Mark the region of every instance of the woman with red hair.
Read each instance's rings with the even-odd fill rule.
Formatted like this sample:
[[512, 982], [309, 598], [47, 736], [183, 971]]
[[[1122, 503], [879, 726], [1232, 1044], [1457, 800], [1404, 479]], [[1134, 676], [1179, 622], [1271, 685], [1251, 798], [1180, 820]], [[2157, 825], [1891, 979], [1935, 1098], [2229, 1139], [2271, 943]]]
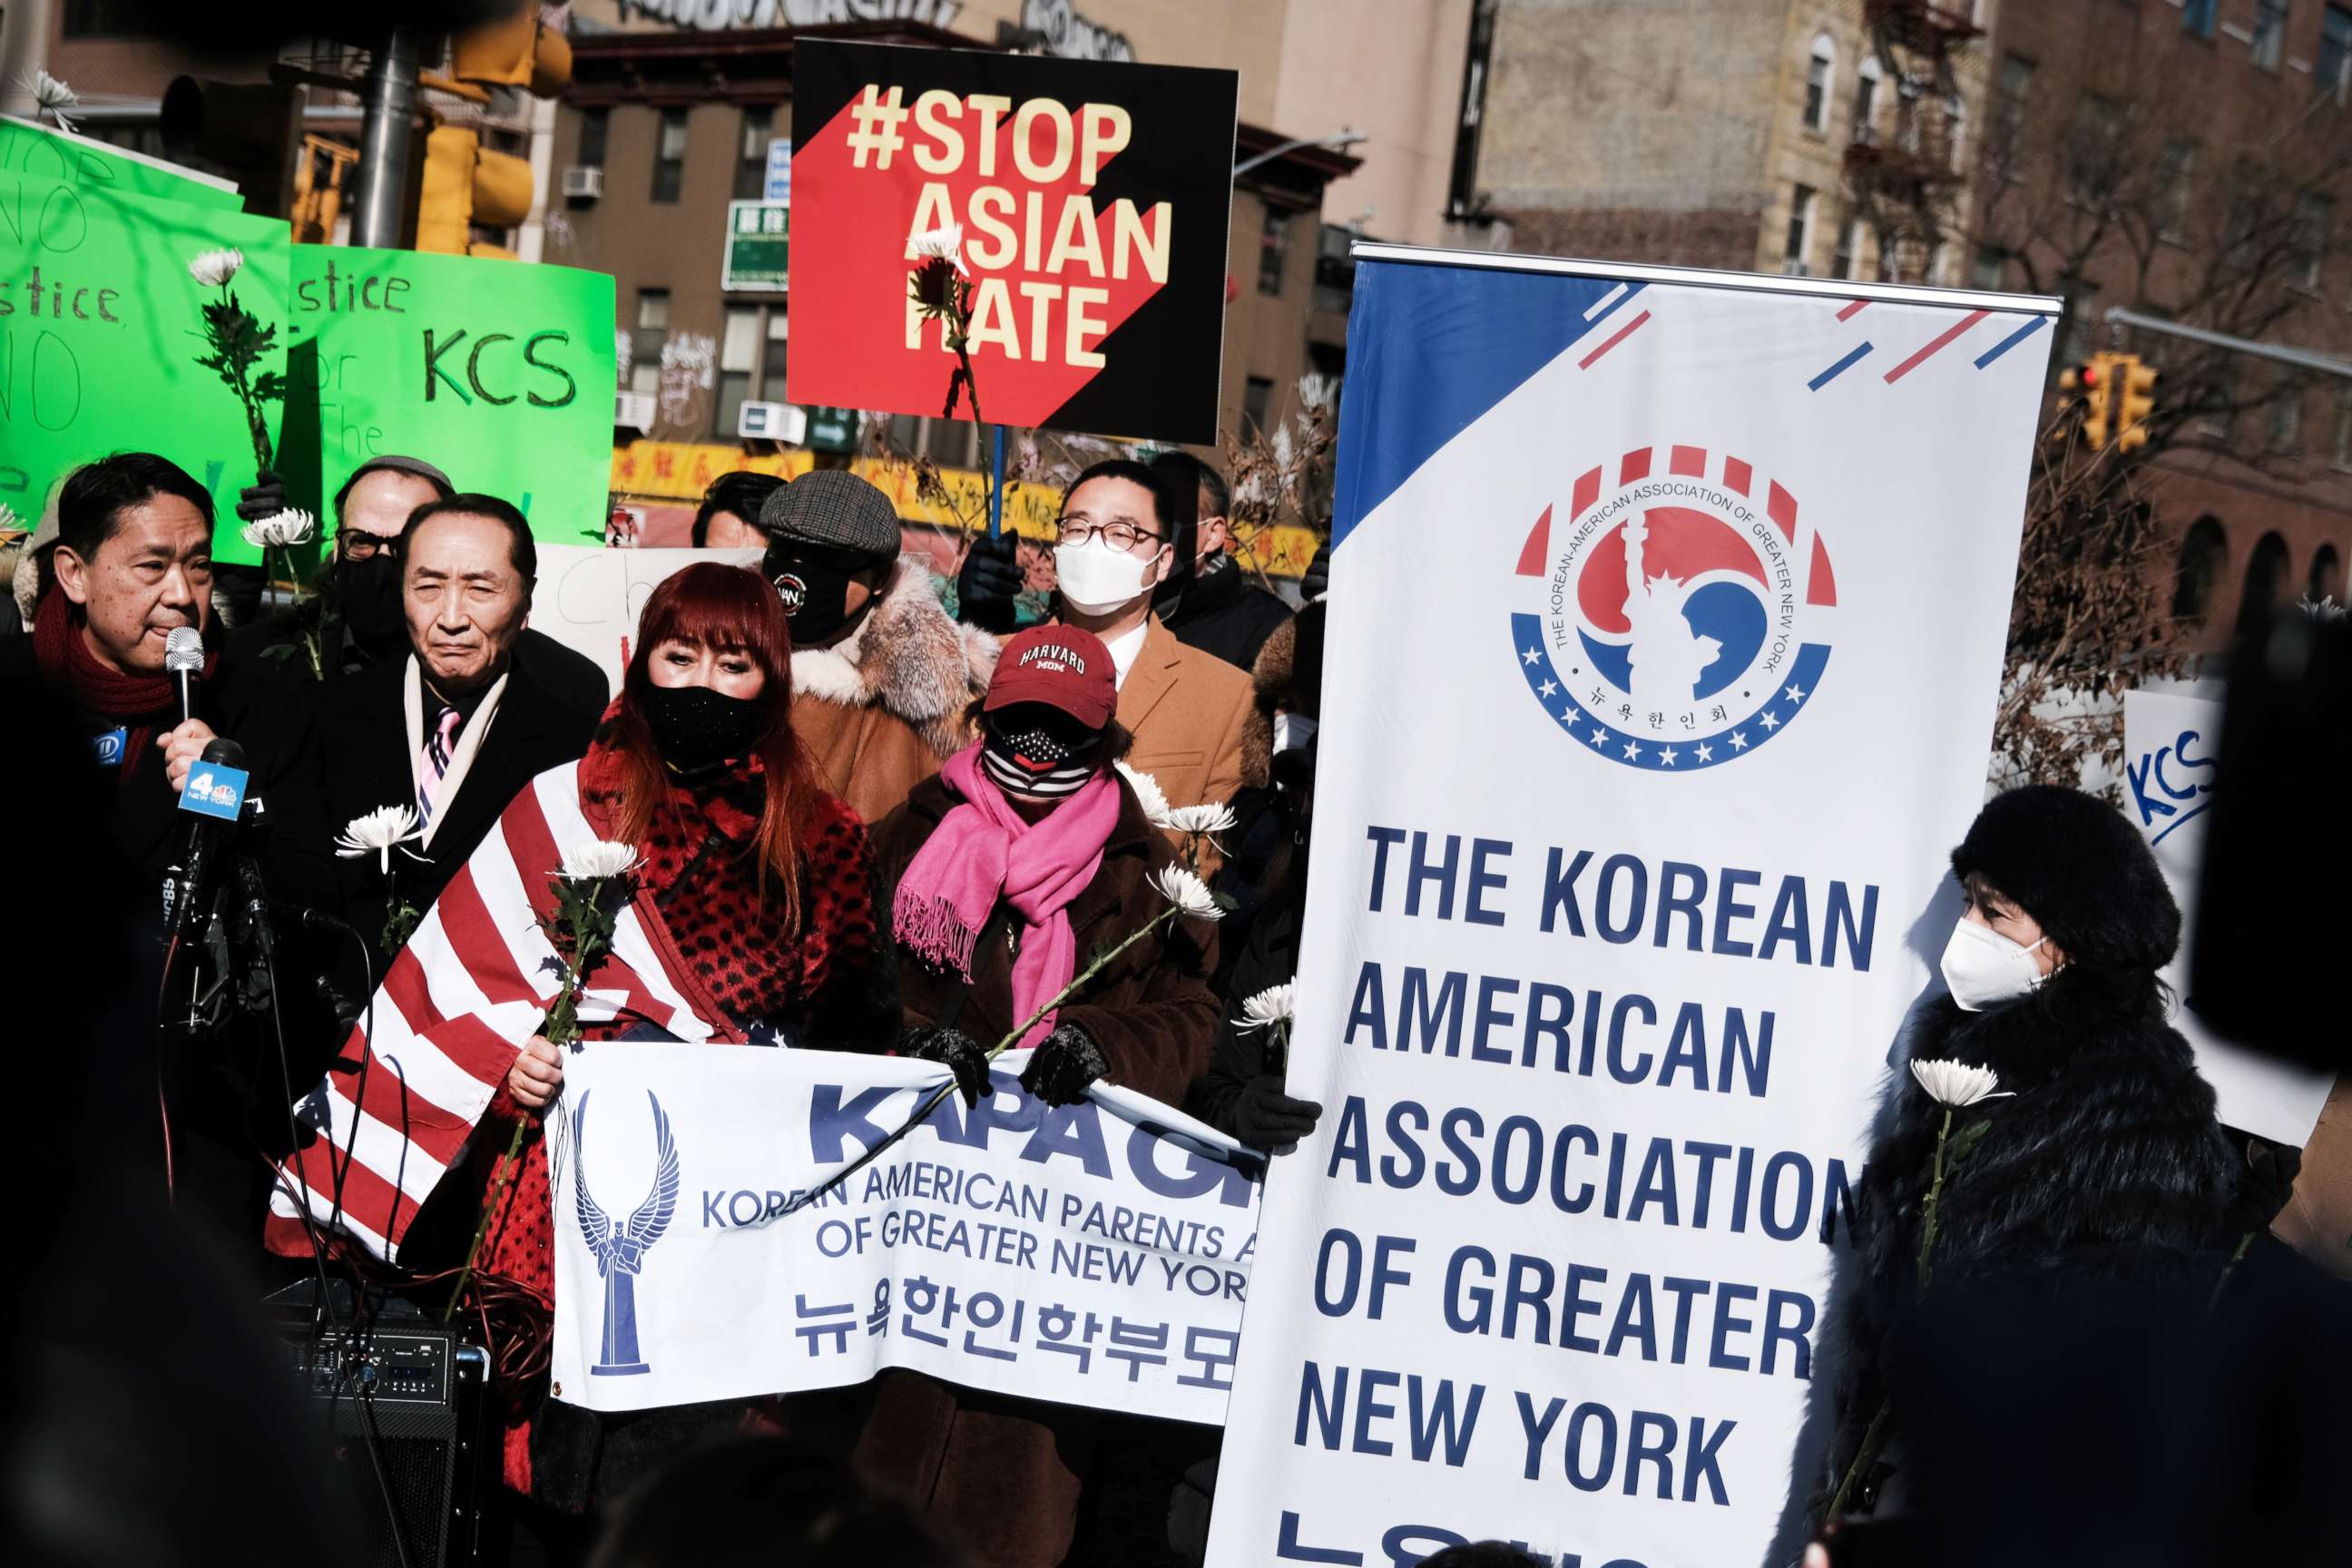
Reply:
[[[541, 795], [572, 773], [582, 815], [601, 837], [631, 844], [640, 853], [633, 906], [672, 984], [718, 1042], [878, 1050], [896, 1038], [898, 1015], [886, 964], [877, 962], [869, 847], [859, 817], [817, 784], [793, 731], [789, 622], [775, 588], [753, 571], [702, 562], [667, 577], [648, 597], [623, 687], [583, 762], [534, 781]], [[603, 1417], [547, 1399], [543, 1372], [509, 1394], [505, 1469], [508, 1484], [541, 1504], [574, 1511], [624, 1486], [647, 1465], [712, 1428], [762, 1421], [740, 1402]], [[491, 1223], [477, 1268], [493, 1291], [508, 1281], [551, 1302], [552, 1237], [545, 1158], [528, 1147]], [[518, 1118], [530, 1145], [541, 1138], [541, 1113], [562, 1087], [563, 1052], [536, 1035], [525, 1044], [475, 1140], [475, 1181], [449, 1185], [479, 1200]], [[667, 1037], [625, 1016], [583, 1028], [590, 1038]]]

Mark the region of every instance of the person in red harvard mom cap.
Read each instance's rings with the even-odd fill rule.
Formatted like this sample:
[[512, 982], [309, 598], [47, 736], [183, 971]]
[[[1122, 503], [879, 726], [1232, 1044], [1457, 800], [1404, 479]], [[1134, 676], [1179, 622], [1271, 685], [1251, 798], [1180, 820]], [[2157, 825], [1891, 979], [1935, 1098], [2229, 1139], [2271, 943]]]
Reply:
[[[949, 1065], [969, 1101], [1013, 1092], [1010, 1077], [992, 1079], [984, 1052], [1068, 985], [1085, 955], [1114, 948], [1169, 907], [1150, 881], [1174, 856], [1115, 763], [1130, 739], [1115, 719], [1118, 686], [1110, 652], [1089, 631], [1045, 624], [1009, 637], [974, 715], [982, 738], [911, 792], [906, 805], [874, 829], [875, 859], [898, 944], [905, 1029], [900, 1051]], [[898, 1370], [883, 1375], [858, 1458], [872, 1481], [911, 1493], [982, 1563], [1045, 1568], [1063, 1561], [1073, 1535], [1081, 1481], [1102, 1417], [1092, 1411], [992, 1395]], [[1220, 1009], [1207, 984], [1213, 927], [1183, 921], [1129, 947], [1062, 1007], [1039, 1018], [1018, 1044], [1033, 1048], [1018, 1088], [1051, 1106], [1073, 1102], [1101, 1079], [1177, 1105], [1204, 1071]]]

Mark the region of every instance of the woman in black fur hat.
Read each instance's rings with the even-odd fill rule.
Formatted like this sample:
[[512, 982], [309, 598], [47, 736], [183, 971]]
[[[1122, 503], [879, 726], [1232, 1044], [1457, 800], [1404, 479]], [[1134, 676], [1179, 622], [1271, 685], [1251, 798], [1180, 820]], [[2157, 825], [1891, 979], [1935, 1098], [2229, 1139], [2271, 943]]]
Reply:
[[1979, 1119], [1986, 1124], [1943, 1185], [1927, 1291], [1917, 1281], [1923, 1205], [1945, 1110], [1912, 1075], [1904, 1075], [1857, 1190], [1855, 1288], [1843, 1315], [1829, 1464], [1815, 1509], [1833, 1501], [1882, 1409], [1885, 1414], [1843, 1511], [1866, 1514], [1901, 1468], [1902, 1411], [1885, 1404], [1895, 1352], [1922, 1300], [2005, 1280], [2063, 1295], [2070, 1281], [2150, 1280], [2156, 1289], [2210, 1288], [2233, 1182], [2233, 1160], [2187, 1041], [2165, 1022], [2169, 999], [2158, 975], [2179, 941], [2180, 915], [2147, 846], [2114, 807], [2074, 790], [2035, 785], [2002, 794], [1985, 807], [1951, 858], [1968, 901], [1941, 963], [1950, 993], [1923, 1011], [1911, 1045], [1913, 1062], [1954, 1061], [1993, 1070], [2000, 1095], [1953, 1114], [1955, 1134]]

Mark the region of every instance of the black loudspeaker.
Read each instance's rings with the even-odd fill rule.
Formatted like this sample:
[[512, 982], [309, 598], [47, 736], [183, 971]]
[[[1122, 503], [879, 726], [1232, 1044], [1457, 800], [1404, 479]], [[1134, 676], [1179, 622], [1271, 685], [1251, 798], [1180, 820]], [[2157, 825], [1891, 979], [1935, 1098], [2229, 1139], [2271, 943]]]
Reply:
[[313, 1416], [312, 1429], [336, 1459], [362, 1548], [353, 1568], [447, 1568], [478, 1563], [482, 1548], [482, 1503], [493, 1453], [486, 1425], [488, 1354], [457, 1328], [442, 1326], [405, 1300], [372, 1296], [358, 1300], [338, 1281], [321, 1303], [315, 1282], [304, 1282], [270, 1298], [268, 1304], [289, 1372]]

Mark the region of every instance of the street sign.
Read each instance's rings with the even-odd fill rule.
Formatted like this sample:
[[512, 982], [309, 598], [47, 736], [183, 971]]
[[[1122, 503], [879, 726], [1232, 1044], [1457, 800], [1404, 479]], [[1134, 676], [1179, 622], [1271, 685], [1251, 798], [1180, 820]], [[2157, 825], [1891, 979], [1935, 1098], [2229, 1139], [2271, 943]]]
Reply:
[[791, 164], [793, 143], [790, 138], [775, 138], [769, 142], [764, 196], [768, 201], [789, 203], [791, 196]]
[[855, 452], [860, 421], [857, 411], [847, 407], [813, 406], [807, 409], [808, 417], [803, 444], [813, 450], [841, 453]]
[[727, 291], [785, 291], [788, 284], [789, 205], [783, 201], [730, 201], [722, 268], [722, 289]]

